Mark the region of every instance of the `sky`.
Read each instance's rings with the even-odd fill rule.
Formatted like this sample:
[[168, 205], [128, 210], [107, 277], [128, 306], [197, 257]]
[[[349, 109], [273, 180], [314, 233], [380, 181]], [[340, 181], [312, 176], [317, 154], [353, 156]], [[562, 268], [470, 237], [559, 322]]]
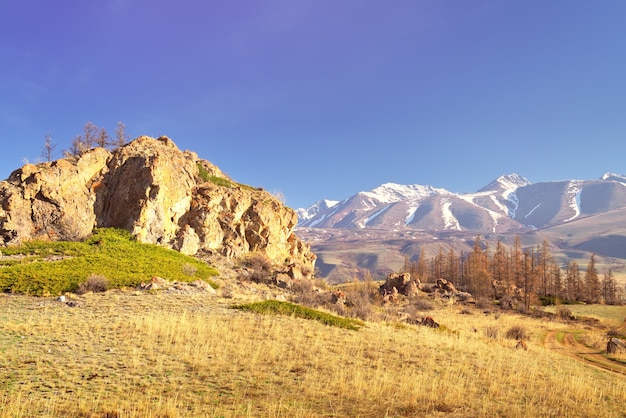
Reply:
[[454, 192], [474, 192], [503, 174], [518, 173], [533, 182], [572, 179], [596, 179], [606, 172], [626, 173], [626, 2], [622, 0], [509, 0], [196, 0], [165, 1], [161, 0], [0, 0], [0, 179], [24, 164], [40, 161], [46, 134], [51, 134], [58, 159], [88, 121], [113, 133], [118, 121], [123, 122], [130, 137], [168, 135], [181, 150], [191, 150], [216, 165], [236, 181], [263, 188], [281, 197], [292, 208], [306, 207], [321, 199], [341, 200], [385, 183], [433, 185]]

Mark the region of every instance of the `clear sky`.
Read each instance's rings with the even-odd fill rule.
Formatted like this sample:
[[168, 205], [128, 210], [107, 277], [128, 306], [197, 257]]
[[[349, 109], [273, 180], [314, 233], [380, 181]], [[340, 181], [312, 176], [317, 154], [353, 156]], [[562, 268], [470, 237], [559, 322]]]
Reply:
[[128, 135], [167, 135], [182, 149], [193, 150], [238, 181], [282, 194], [290, 207], [304, 207], [324, 198], [339, 200], [387, 182], [430, 185], [456, 192], [473, 192], [502, 174], [517, 173], [533, 181], [598, 178], [605, 172], [626, 173], [626, 0], [547, 0], [196, 0], [99, 0], [0, 0], [0, 179], [27, 161], [34, 162], [40, 157], [46, 133], [51, 132], [59, 157], [88, 120], [112, 133], [118, 121], [125, 122]]

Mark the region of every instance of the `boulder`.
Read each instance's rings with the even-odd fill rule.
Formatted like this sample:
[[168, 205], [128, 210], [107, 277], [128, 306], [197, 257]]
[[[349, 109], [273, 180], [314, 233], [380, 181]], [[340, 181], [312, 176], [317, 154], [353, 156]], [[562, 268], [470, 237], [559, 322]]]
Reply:
[[613, 337], [611, 337], [607, 343], [607, 353], [609, 353], [626, 352], [626, 342], [618, 338]]
[[411, 297], [417, 295], [420, 287], [420, 282], [416, 279], [412, 279], [410, 273], [390, 273], [384, 283], [379, 287], [379, 291], [382, 296], [400, 294]]

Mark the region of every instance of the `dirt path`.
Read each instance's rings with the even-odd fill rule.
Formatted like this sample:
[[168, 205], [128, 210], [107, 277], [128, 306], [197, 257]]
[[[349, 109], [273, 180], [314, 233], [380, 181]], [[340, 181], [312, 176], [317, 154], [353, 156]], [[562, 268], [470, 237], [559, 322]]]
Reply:
[[560, 352], [562, 354], [604, 370], [624, 375], [626, 375], [626, 364], [607, 358], [604, 351], [598, 351], [597, 349], [591, 348], [581, 343], [577, 337], [582, 334], [585, 330], [552, 330], [547, 333], [544, 339], [544, 347]]

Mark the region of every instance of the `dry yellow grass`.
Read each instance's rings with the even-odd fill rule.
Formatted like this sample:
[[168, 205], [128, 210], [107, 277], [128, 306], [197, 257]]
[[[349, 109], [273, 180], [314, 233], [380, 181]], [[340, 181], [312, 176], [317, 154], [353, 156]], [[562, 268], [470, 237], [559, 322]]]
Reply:
[[[229, 309], [230, 300], [205, 295], [141, 294], [128, 291], [85, 295], [83, 306], [72, 308], [51, 299], [0, 295], [0, 417], [60, 416], [75, 417], [143, 417], [250, 416], [254, 417], [401, 416], [582, 416], [622, 417], [626, 395], [624, 377], [596, 369], [542, 347], [544, 334], [556, 325], [539, 319], [479, 313], [461, 314], [458, 306], [447, 306], [431, 313], [448, 331], [395, 323], [369, 323], [359, 331], [348, 331], [297, 318], [261, 315]], [[503, 338], [511, 326], [522, 326], [530, 332], [529, 351], [514, 350], [515, 341]], [[498, 330], [496, 338], [488, 338], [484, 331], [488, 326]]]

